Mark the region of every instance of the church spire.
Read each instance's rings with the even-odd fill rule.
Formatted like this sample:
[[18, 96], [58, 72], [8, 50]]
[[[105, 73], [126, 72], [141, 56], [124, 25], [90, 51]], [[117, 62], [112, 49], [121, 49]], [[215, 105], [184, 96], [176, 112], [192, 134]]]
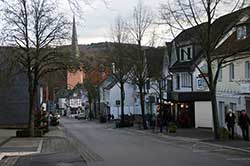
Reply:
[[78, 43], [77, 36], [76, 26], [75, 19], [75, 14], [73, 17], [73, 23], [72, 38], [72, 52], [73, 56], [79, 57], [80, 52], [79, 51]]

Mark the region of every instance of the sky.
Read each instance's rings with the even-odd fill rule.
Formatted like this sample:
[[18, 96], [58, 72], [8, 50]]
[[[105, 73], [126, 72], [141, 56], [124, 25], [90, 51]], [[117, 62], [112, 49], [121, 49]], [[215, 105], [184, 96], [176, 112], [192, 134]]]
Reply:
[[[138, 1], [136, 0], [107, 0], [108, 4], [109, 5], [105, 5], [102, 0], [93, 0], [91, 6], [88, 6], [84, 5], [83, 9], [83, 13], [80, 19], [80, 17], [76, 17], [77, 22], [77, 26], [78, 40], [79, 44], [88, 44], [92, 43], [110, 41], [110, 30], [111, 24], [113, 24], [116, 16], [120, 15], [126, 19], [132, 18], [131, 17], [135, 4], [136, 5]], [[166, 2], [166, 0], [142, 0], [142, 1], [145, 5], [150, 7], [153, 12], [157, 15], [158, 8], [160, 3]], [[165, 42], [164, 35], [164, 29], [162, 29], [158, 31], [161, 33], [164, 39], [160, 39], [159, 44], [157, 45], [161, 45]]]

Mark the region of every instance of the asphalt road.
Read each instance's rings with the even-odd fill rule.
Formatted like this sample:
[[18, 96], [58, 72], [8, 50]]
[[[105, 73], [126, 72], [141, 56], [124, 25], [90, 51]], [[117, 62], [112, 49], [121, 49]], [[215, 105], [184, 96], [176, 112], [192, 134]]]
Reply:
[[196, 166], [200, 165], [205, 166], [250, 166], [250, 158], [249, 154], [240, 154], [240, 153], [228, 150], [215, 148], [207, 146], [202, 146], [198, 144], [182, 141], [176, 141], [158, 138], [136, 133], [121, 129], [113, 129], [103, 124], [99, 124], [82, 120], [79, 121], [74, 119], [60, 119], [64, 129], [68, 133], [68, 137], [75, 145], [81, 153], [83, 158], [86, 160], [88, 165], [99, 166], [173, 166]]

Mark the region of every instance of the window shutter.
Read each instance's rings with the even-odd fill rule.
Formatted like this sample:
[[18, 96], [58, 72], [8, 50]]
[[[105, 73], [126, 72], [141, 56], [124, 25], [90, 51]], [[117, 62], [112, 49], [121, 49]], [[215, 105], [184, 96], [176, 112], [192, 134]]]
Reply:
[[245, 79], [248, 79], [249, 78], [248, 75], [249, 77], [248, 72], [248, 61], [246, 61], [245, 64]]

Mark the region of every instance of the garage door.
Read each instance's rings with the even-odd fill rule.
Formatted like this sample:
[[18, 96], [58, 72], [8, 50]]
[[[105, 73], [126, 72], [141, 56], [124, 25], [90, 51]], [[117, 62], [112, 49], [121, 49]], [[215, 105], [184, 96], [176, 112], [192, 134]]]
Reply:
[[212, 119], [212, 113], [211, 102], [195, 102], [195, 126], [196, 128], [200, 127], [207, 128], [212, 128], [213, 124]]

